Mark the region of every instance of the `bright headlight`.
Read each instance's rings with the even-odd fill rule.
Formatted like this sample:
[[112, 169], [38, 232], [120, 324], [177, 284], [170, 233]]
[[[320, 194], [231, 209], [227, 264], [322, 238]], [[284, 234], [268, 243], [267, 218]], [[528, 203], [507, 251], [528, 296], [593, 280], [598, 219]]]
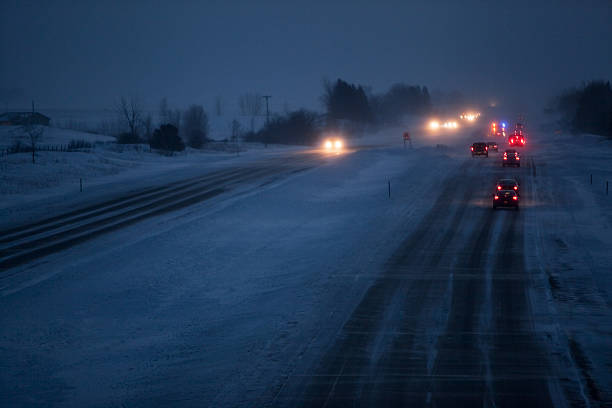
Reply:
[[329, 140], [327, 140], [326, 142], [325, 140], [324, 147], [327, 149], [331, 149], [333, 146], [331, 141]]
[[342, 141], [338, 140], [337, 139], [334, 143], [334, 147], [337, 149], [338, 149], [342, 148], [343, 144]]

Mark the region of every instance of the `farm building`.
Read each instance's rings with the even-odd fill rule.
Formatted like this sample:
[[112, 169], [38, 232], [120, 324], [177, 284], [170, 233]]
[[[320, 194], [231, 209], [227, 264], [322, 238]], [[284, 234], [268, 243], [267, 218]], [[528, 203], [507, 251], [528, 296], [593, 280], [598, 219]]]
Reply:
[[11, 126], [16, 126], [30, 124], [49, 126], [50, 118], [38, 112], [6, 112], [1, 114], [0, 115], [0, 125]]

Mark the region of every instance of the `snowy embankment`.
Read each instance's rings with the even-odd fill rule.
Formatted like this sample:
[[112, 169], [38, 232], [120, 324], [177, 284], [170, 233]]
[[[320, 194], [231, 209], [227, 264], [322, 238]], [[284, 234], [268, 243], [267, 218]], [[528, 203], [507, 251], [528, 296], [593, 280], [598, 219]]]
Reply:
[[611, 353], [612, 329], [612, 190], [606, 193], [606, 181], [612, 186], [612, 140], [592, 135], [554, 135], [552, 131], [534, 134], [529, 146], [535, 165], [534, 205], [527, 208], [529, 225], [527, 241], [530, 265], [547, 280], [543, 291], [536, 290], [533, 300], [543, 312], [547, 325], [553, 325], [554, 331], [560, 334], [561, 344], [552, 344], [551, 348], [559, 347], [568, 350], [575, 369], [583, 381], [581, 392], [593, 401], [609, 401], [612, 397]]
[[[232, 144], [223, 149], [218, 148], [200, 150], [188, 149], [169, 157], [153, 152], [146, 146], [116, 145], [115, 138], [69, 130], [46, 127], [39, 145], [67, 145], [73, 140], [82, 140], [92, 144], [91, 148], [71, 152], [51, 151], [39, 151], [36, 155], [36, 163], [32, 163], [31, 153], [0, 154], [0, 227], [33, 220], [40, 216], [66, 211], [79, 205], [132, 190], [171, 182], [198, 175], [219, 167], [236, 165], [258, 159], [263, 159], [298, 150], [305, 150], [301, 147], [271, 146], [267, 148], [254, 144], [242, 144], [238, 156]], [[0, 127], [0, 140], [4, 141], [4, 148], [9, 147], [18, 139], [27, 146], [28, 142], [23, 136], [19, 137], [17, 127]], [[83, 192], [79, 192], [81, 180], [83, 184]]]
[[178, 403], [218, 406], [249, 404], [292, 369], [290, 361], [307, 348], [325, 348], [319, 333], [339, 325], [375, 277], [371, 272], [378, 269], [429, 208], [447, 174], [452, 174], [467, 157], [462, 154], [456, 157], [438, 149], [426, 147], [405, 151], [394, 132], [388, 139], [396, 141], [394, 147], [360, 149], [328, 159], [324, 165], [244, 194], [223, 197], [135, 225], [46, 258], [44, 263], [16, 269], [10, 279], [3, 281], [2, 309], [12, 311], [0, 317], [1, 394], [9, 405], [26, 405], [51, 398], [59, 406], [100, 405], [174, 405]]
[[[92, 144], [92, 148], [71, 152], [39, 151], [36, 156], [36, 163], [32, 163], [31, 153], [0, 155], [0, 228], [31, 221], [51, 213], [61, 213], [87, 203], [130, 191], [173, 182], [205, 173], [219, 168], [246, 164], [255, 160], [275, 158], [295, 151], [309, 151], [308, 147], [296, 146], [283, 146], [240, 143], [240, 153], [236, 154], [235, 145], [220, 143], [208, 149], [200, 150], [188, 149], [169, 157], [150, 151], [147, 146], [117, 145], [113, 137], [45, 126], [40, 145], [67, 145], [73, 140], [84, 141]], [[347, 140], [347, 146], [386, 145], [402, 146], [401, 134], [405, 128], [399, 128], [391, 131], [386, 130]], [[0, 127], [0, 150], [9, 147], [17, 140], [27, 146], [28, 140], [17, 127]], [[434, 145], [436, 141], [426, 134], [415, 138], [414, 147]]]

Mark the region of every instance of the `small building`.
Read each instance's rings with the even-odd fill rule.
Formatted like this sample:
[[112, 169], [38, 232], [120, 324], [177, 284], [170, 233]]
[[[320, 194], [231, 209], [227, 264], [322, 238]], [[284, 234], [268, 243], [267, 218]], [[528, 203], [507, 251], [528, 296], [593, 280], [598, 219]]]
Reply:
[[29, 124], [49, 126], [50, 118], [38, 112], [6, 112], [1, 114], [0, 115], [0, 125], [9, 126], [19, 126]]

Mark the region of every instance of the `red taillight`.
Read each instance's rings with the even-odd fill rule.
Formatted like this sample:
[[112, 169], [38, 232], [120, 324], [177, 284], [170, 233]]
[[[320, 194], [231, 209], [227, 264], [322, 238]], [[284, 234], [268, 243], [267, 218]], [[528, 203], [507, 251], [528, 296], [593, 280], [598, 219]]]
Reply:
[[511, 138], [510, 141], [510, 143], [513, 143], [514, 141], [515, 140]]
[[499, 199], [499, 198], [496, 194], [494, 197], [495, 200]]
[[504, 156], [503, 160], [507, 160], [507, 156]]
[[497, 188], [499, 190], [501, 190], [501, 186], [498, 185]]
[[488, 150], [488, 146], [485, 146], [485, 150]]
[[474, 147], [471, 147], [472, 152], [474, 149]]
[[514, 186], [514, 190], [518, 190], [518, 187], [516, 186]]
[[516, 156], [516, 160], [520, 160], [520, 157]]
[[513, 196], [513, 200], [518, 200], [518, 197], [517, 196]]

